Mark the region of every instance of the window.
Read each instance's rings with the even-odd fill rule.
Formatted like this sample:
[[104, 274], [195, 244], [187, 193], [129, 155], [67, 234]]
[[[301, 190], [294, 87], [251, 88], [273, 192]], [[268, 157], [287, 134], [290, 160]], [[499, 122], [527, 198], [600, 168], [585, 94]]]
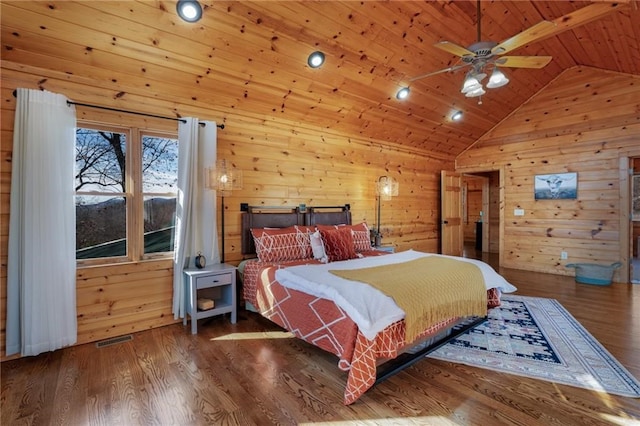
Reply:
[[178, 142], [174, 135], [144, 131], [134, 128], [122, 128], [110, 126], [87, 125], [76, 130], [76, 257], [78, 261], [100, 260], [100, 262], [138, 260], [172, 252], [174, 239], [174, 226], [177, 185]]

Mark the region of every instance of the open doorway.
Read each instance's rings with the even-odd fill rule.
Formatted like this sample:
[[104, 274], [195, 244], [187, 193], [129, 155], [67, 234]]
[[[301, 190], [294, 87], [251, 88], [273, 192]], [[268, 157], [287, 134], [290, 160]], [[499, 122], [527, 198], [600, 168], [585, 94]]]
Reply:
[[464, 243], [464, 256], [485, 260], [486, 258], [497, 257], [500, 250], [500, 236], [499, 232], [500, 226], [500, 178], [499, 171], [491, 171], [489, 172], [475, 172], [471, 174], [464, 174], [462, 178], [462, 188]]

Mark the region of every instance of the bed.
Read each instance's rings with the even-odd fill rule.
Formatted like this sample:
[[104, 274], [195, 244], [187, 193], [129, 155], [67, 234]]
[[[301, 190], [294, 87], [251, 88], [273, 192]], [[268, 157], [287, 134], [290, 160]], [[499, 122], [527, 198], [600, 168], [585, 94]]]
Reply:
[[[376, 286], [388, 284], [394, 287], [403, 287], [396, 283], [392, 285], [383, 277], [400, 276], [403, 281], [414, 281], [410, 274], [399, 274], [398, 270], [412, 270], [414, 276], [433, 275], [419, 273], [418, 266], [408, 262], [423, 262], [442, 263], [462, 260], [409, 250], [392, 254], [372, 248], [368, 226], [364, 223], [352, 224], [350, 206], [293, 208], [288, 210], [244, 205], [242, 217], [242, 253], [249, 258], [240, 264], [243, 299], [248, 310], [256, 312], [309, 343], [338, 356], [338, 369], [348, 372], [343, 401], [346, 406], [353, 403], [376, 383], [416, 361], [451, 337], [454, 329], [456, 335], [486, 319], [486, 310], [500, 305], [500, 293], [515, 291], [514, 287], [487, 265], [477, 261], [467, 261], [483, 268], [482, 315], [478, 311], [478, 301], [474, 299], [474, 308], [470, 310], [456, 310], [456, 314], [429, 308], [427, 313], [412, 314], [414, 307], [402, 309], [393, 301], [402, 299], [400, 295], [388, 296]], [[354, 293], [359, 302], [349, 302], [350, 295], [341, 292]], [[409, 302], [418, 300], [409, 293]], [[378, 278], [381, 283], [366, 282]], [[396, 268], [384, 276], [383, 271]], [[319, 238], [323, 250], [318, 249]]]

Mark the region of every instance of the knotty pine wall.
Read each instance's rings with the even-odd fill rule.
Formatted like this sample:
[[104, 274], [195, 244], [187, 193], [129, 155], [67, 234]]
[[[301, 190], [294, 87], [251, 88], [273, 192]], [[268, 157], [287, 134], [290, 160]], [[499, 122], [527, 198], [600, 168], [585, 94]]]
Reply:
[[[225, 254], [228, 262], [237, 264], [240, 260], [240, 203], [269, 206], [305, 204], [309, 206], [351, 204], [354, 222], [363, 221], [374, 226], [376, 207], [374, 185], [380, 175], [391, 175], [399, 180], [399, 196], [382, 204], [382, 230], [385, 244], [393, 244], [397, 250], [413, 249], [431, 252], [438, 251], [438, 232], [440, 169], [453, 170], [453, 158], [437, 158], [425, 152], [403, 149], [378, 140], [363, 139], [353, 135], [337, 134], [309, 123], [294, 123], [271, 116], [248, 115], [234, 109], [222, 110], [213, 105], [200, 106], [178, 99], [172, 103], [138, 95], [120, 100], [113, 91], [101, 87], [92, 80], [2, 61], [2, 108], [0, 113], [2, 168], [0, 172], [0, 198], [1, 218], [0, 239], [2, 271], [0, 277], [0, 301], [1, 315], [0, 350], [5, 360], [6, 276], [12, 142], [15, 101], [12, 92], [17, 87], [40, 88], [63, 94], [76, 102], [103, 105], [167, 116], [176, 111], [183, 115], [225, 122], [226, 128], [218, 132], [218, 156], [232, 161], [244, 173], [244, 188], [225, 198]], [[172, 304], [172, 261], [167, 259], [77, 269], [78, 343], [90, 342], [173, 323]], [[77, 106], [77, 118], [91, 121], [133, 124], [156, 130], [178, 129], [176, 122], [114, 113]]]
[[[621, 209], [628, 201], [621, 192], [621, 181], [626, 178], [626, 166], [621, 167], [621, 158], [640, 156], [640, 77], [584, 67], [576, 67], [566, 71], [456, 159], [456, 171], [467, 172], [500, 169], [504, 188], [501, 207], [502, 234], [500, 243], [502, 248], [501, 265], [510, 268], [571, 275], [575, 271], [565, 268], [566, 263], [589, 262], [608, 264], [618, 261], [628, 262], [629, 254], [621, 250]], [[535, 174], [578, 172], [578, 200], [534, 200], [533, 191]], [[516, 208], [525, 209], [525, 216], [513, 216]], [[560, 251], [568, 252], [568, 260], [560, 260]], [[613, 279], [627, 281], [618, 271]]]

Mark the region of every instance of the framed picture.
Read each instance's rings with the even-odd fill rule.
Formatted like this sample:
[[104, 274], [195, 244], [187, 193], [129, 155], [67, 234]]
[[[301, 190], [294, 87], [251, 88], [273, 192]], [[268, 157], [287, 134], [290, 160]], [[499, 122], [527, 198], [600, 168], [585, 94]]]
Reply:
[[638, 175], [633, 175], [632, 182], [632, 198], [631, 202], [632, 208], [632, 221], [640, 221], [640, 174], [636, 174]]
[[535, 175], [534, 190], [535, 200], [556, 199], [577, 199], [577, 173], [573, 172], [574, 173], [567, 173]]

